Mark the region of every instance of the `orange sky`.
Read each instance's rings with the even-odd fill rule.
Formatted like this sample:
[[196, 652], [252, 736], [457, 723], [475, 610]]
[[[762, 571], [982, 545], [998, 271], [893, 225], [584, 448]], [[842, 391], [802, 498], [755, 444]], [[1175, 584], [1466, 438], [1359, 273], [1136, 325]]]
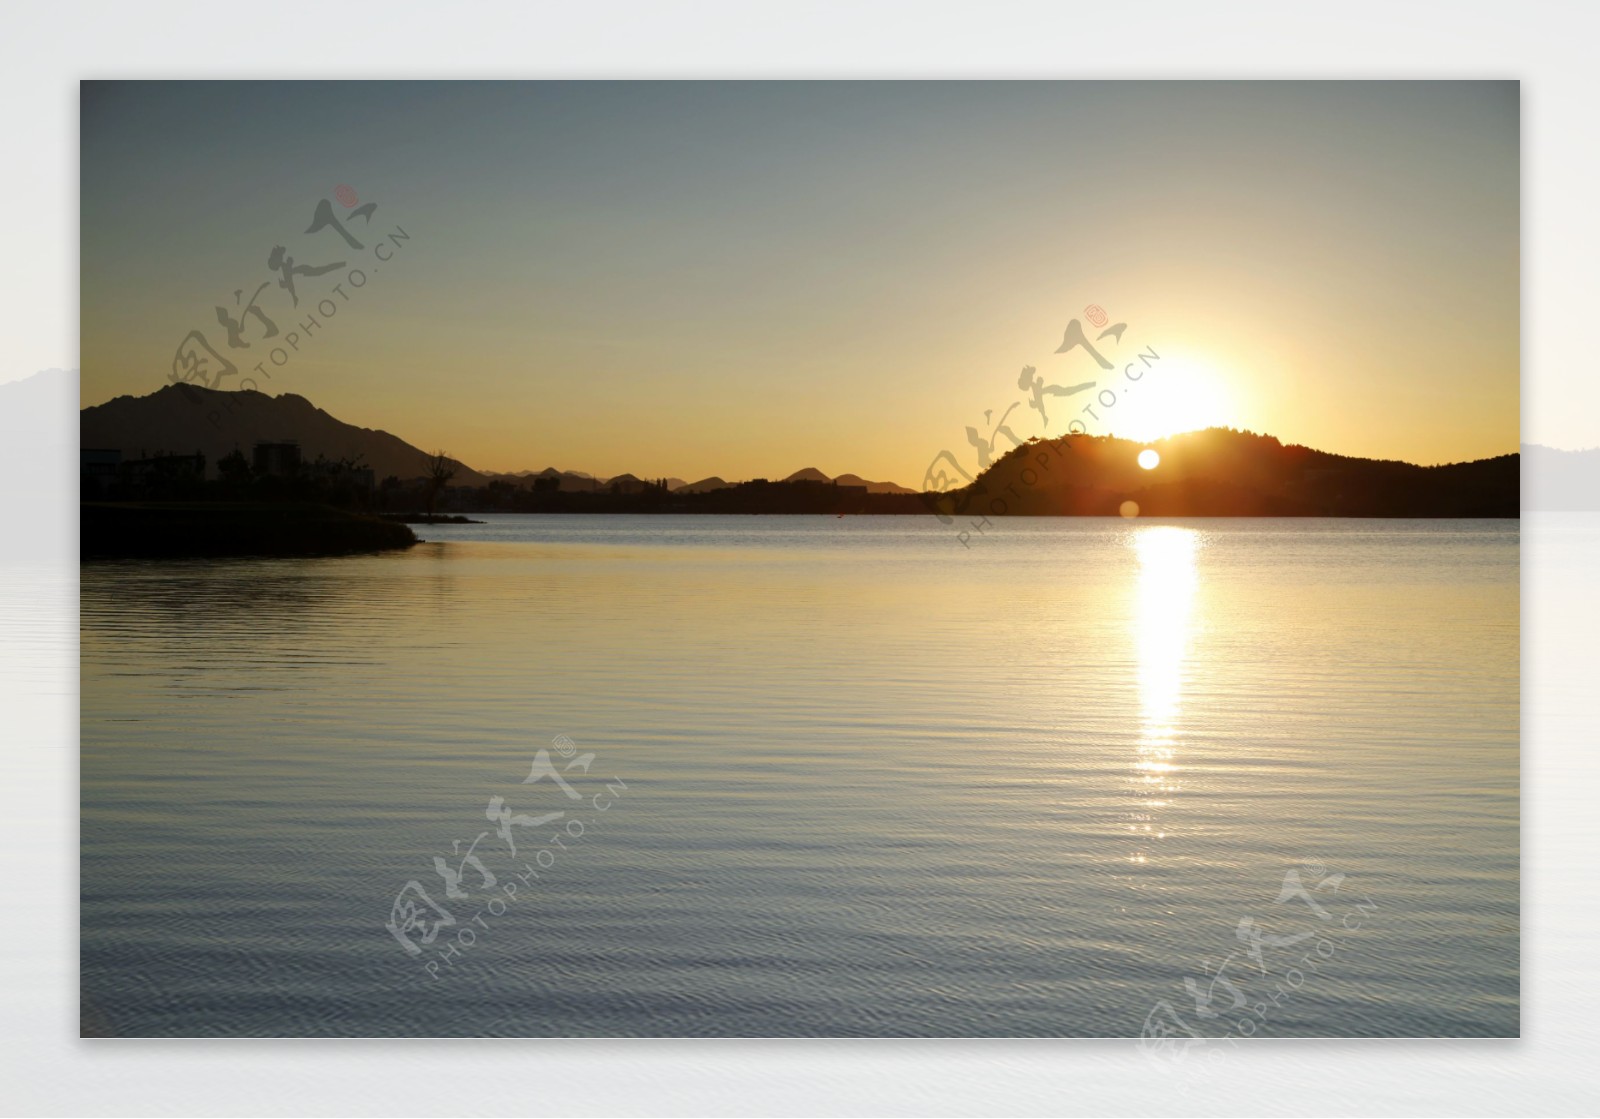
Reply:
[[[805, 466], [916, 485], [938, 450], [967, 451], [966, 426], [986, 431], [1019, 400], [1018, 370], [1032, 364], [1048, 384], [1078, 384], [1103, 375], [1085, 353], [1054, 354], [1067, 323], [1095, 303], [1128, 329], [1105, 353], [1154, 346], [1162, 361], [1088, 430], [1142, 437], [1220, 423], [1342, 453], [1434, 463], [1514, 452], [1518, 436], [1518, 88], [1516, 83], [1129, 83], [522, 84], [92, 84], [83, 94], [82, 403], [159, 389], [186, 334], [197, 329], [227, 355], [266, 392], [298, 392], [341, 419], [449, 451], [480, 470], [563, 469], [687, 478], [781, 476]], [[1048, 428], [1024, 402], [1008, 417], [1018, 436], [1058, 434], [1094, 393], [1047, 400]], [[281, 333], [272, 341], [247, 317], [239, 349], [229, 349], [214, 307], [240, 307], [265, 282], [259, 304]], [[280, 244], [304, 267], [343, 262], [326, 276], [298, 276], [296, 308], [266, 261]], [[328, 228], [306, 233], [324, 197], [360, 250]], [[338, 300], [335, 314], [297, 331], [323, 299]]]

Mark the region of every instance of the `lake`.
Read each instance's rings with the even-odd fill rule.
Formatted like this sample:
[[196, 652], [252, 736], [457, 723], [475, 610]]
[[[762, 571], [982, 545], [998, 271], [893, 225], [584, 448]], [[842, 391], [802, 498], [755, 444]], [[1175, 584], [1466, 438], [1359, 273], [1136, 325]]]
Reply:
[[418, 526], [427, 542], [407, 552], [335, 559], [88, 563], [81, 578], [82, 981], [85, 1032], [148, 1036], [862, 1036], [1515, 1036], [1519, 1030], [1519, 522], [1509, 521], [998, 519], [966, 547], [933, 517], [482, 516], [485, 525]]

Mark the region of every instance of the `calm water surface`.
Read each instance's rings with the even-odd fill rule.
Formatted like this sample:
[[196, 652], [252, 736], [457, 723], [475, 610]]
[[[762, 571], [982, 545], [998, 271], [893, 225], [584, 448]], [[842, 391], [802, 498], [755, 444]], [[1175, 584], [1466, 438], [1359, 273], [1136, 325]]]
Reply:
[[[82, 573], [82, 978], [86, 1030], [133, 1035], [1138, 1035], [1151, 1014], [1216, 1037], [1282, 986], [1252, 1030], [1268, 1036], [1513, 1035], [1518, 1031], [1518, 522], [1003, 519], [966, 551], [932, 518], [506, 516], [419, 530], [429, 541], [406, 553], [334, 559], [87, 564]], [[409, 934], [396, 897], [414, 880], [427, 897]], [[534, 772], [539, 749], [577, 797]], [[451, 898], [433, 860], [461, 878]]]

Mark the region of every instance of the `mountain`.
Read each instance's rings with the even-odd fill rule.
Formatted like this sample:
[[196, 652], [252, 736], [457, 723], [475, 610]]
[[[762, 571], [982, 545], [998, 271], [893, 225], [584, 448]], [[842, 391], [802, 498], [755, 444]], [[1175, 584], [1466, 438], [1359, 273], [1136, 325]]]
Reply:
[[[557, 489], [563, 492], [592, 492], [608, 490], [612, 483], [619, 483], [628, 488], [623, 492], [635, 493], [643, 486], [633, 474], [620, 475], [610, 478], [599, 478], [581, 471], [561, 471], [552, 467], [539, 471], [525, 470], [507, 473], [485, 472], [485, 476], [491, 481], [503, 481], [518, 485], [526, 485], [541, 479], [557, 479]], [[664, 480], [669, 492], [682, 488], [685, 484], [682, 478], [670, 477]]]
[[[298, 441], [303, 460], [360, 458], [379, 480], [392, 475], [407, 480], [423, 476], [430, 454], [385, 431], [359, 427], [337, 419], [297, 394], [268, 395], [258, 391], [222, 391], [175, 383], [143, 397], [123, 396], [79, 412], [80, 447], [121, 450], [124, 461], [163, 453], [186, 454], [198, 451], [206, 457], [208, 476], [215, 477], [217, 462], [237, 448], [248, 457], [256, 442]], [[547, 469], [499, 473], [476, 471], [453, 459], [457, 470], [451, 485], [481, 487], [495, 481], [509, 482], [520, 489], [554, 480], [558, 493], [639, 492], [647, 482], [630, 473], [603, 479], [582, 471]], [[687, 485], [681, 478], [666, 478], [668, 491], [694, 494], [730, 486], [718, 476]], [[860, 485], [875, 493], [913, 492], [892, 483], [867, 482], [854, 475], [841, 475], [840, 485]], [[788, 479], [827, 483], [828, 475], [808, 467]]]
[[[1522, 483], [1520, 455], [1430, 467], [1338, 455], [1247, 432], [1216, 428], [1147, 443], [1087, 435], [1015, 446], [979, 477], [977, 485], [940, 499], [949, 513], [1116, 516], [1126, 501], [1136, 503], [1142, 516], [1344, 516], [1515, 517], [1520, 515]], [[143, 397], [123, 396], [79, 412], [80, 447], [119, 449], [125, 459], [200, 451], [214, 478], [218, 461], [236, 448], [248, 455], [256, 442], [298, 440], [303, 458], [360, 459], [380, 480], [392, 474], [404, 480], [422, 477], [429, 454], [389, 433], [345, 424], [296, 394], [269, 396], [257, 391], [226, 392], [177, 383]], [[850, 473], [834, 479], [808, 466], [779, 483], [757, 482], [734, 485], [715, 475], [686, 486], [669, 479], [671, 494], [704, 511], [812, 511], [817, 503], [846, 512], [901, 511], [897, 499], [914, 492], [890, 482], [872, 482]], [[600, 497], [658, 507], [657, 491], [632, 473], [601, 480], [581, 472], [555, 470], [489, 475], [457, 463], [453, 486], [485, 488], [493, 479], [512, 482], [505, 504], [588, 510]], [[1600, 451], [1569, 452], [1528, 446], [1530, 509], [1600, 509]], [[0, 409], [7, 422], [0, 441], [22, 449], [38, 444], [32, 416], [72, 406], [77, 378], [58, 371], [1, 387], [17, 406]], [[1160, 454], [1155, 470], [1140, 469], [1138, 454], [1149, 447]], [[831, 481], [846, 489], [830, 498], [815, 491]], [[38, 449], [37, 458], [52, 460], [71, 448]], [[850, 496], [856, 486], [868, 491], [866, 498]]]
[[604, 488], [601, 481], [583, 472], [561, 471], [554, 468], [547, 468], [541, 471], [526, 470], [510, 473], [499, 473], [489, 472], [484, 475], [490, 481], [504, 481], [522, 487], [547, 482], [554, 478], [557, 490], [564, 492], [592, 492]]
[[858, 486], [866, 488], [869, 493], [886, 493], [899, 494], [914, 493], [918, 491], [890, 482], [875, 482], [866, 480], [856, 475], [847, 473], [839, 475], [833, 481], [842, 486]]
[[558, 490], [564, 492], [594, 492], [603, 488], [601, 481], [593, 476], [582, 472], [547, 470], [538, 476], [545, 479], [555, 478]]
[[630, 473], [626, 473], [608, 479], [601, 488], [607, 492], [621, 494], [636, 494], [644, 491], [648, 484]]
[[897, 493], [901, 494], [918, 492], [891, 482], [874, 482], [864, 479], [857, 475], [848, 473], [832, 478], [815, 468], [806, 467], [783, 479], [784, 482], [814, 482], [825, 483], [832, 482], [842, 486], [861, 487], [872, 493]]
[[677, 493], [688, 494], [695, 494], [730, 488], [730, 484], [719, 477], [713, 476], [691, 484], [681, 485], [673, 491]]
[[[217, 462], [237, 448], [249, 458], [255, 442], [298, 441], [303, 460], [356, 458], [380, 479], [393, 475], [405, 480], [424, 476], [430, 454], [387, 432], [346, 424], [294, 393], [274, 396], [251, 390], [233, 392], [207, 389], [187, 384], [172, 384], [143, 397], [121, 396], [100, 405], [81, 409], [79, 423], [81, 448], [121, 449], [124, 460], [162, 453], [189, 454], [197, 450], [207, 458], [207, 474], [215, 478]], [[490, 478], [455, 461], [454, 486], [484, 486]]]
[[[1466, 463], [1426, 467], [1401, 462], [1353, 458], [1280, 442], [1275, 437], [1215, 427], [1145, 444], [1117, 438], [1081, 435], [1055, 441], [1031, 441], [1012, 449], [967, 487], [940, 501], [946, 515], [1118, 515], [1126, 501], [1136, 504], [1140, 516], [1516, 517], [1520, 515], [1520, 462], [1517, 453]], [[1161, 462], [1152, 470], [1141, 469], [1138, 456], [1148, 447], [1158, 452]]]

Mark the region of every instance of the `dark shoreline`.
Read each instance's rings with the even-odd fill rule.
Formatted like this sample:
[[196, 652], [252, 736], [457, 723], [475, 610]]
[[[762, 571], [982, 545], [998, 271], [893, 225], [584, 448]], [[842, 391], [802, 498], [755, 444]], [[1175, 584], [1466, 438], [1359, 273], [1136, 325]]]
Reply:
[[466, 516], [460, 515], [401, 513], [385, 513], [376, 514], [380, 519], [396, 523], [409, 525], [418, 524], [481, 524], [485, 522], [473, 520]]
[[406, 525], [313, 503], [141, 502], [137, 503], [84, 503], [80, 505], [80, 558], [87, 559], [265, 556], [335, 556], [408, 548], [419, 541]]

